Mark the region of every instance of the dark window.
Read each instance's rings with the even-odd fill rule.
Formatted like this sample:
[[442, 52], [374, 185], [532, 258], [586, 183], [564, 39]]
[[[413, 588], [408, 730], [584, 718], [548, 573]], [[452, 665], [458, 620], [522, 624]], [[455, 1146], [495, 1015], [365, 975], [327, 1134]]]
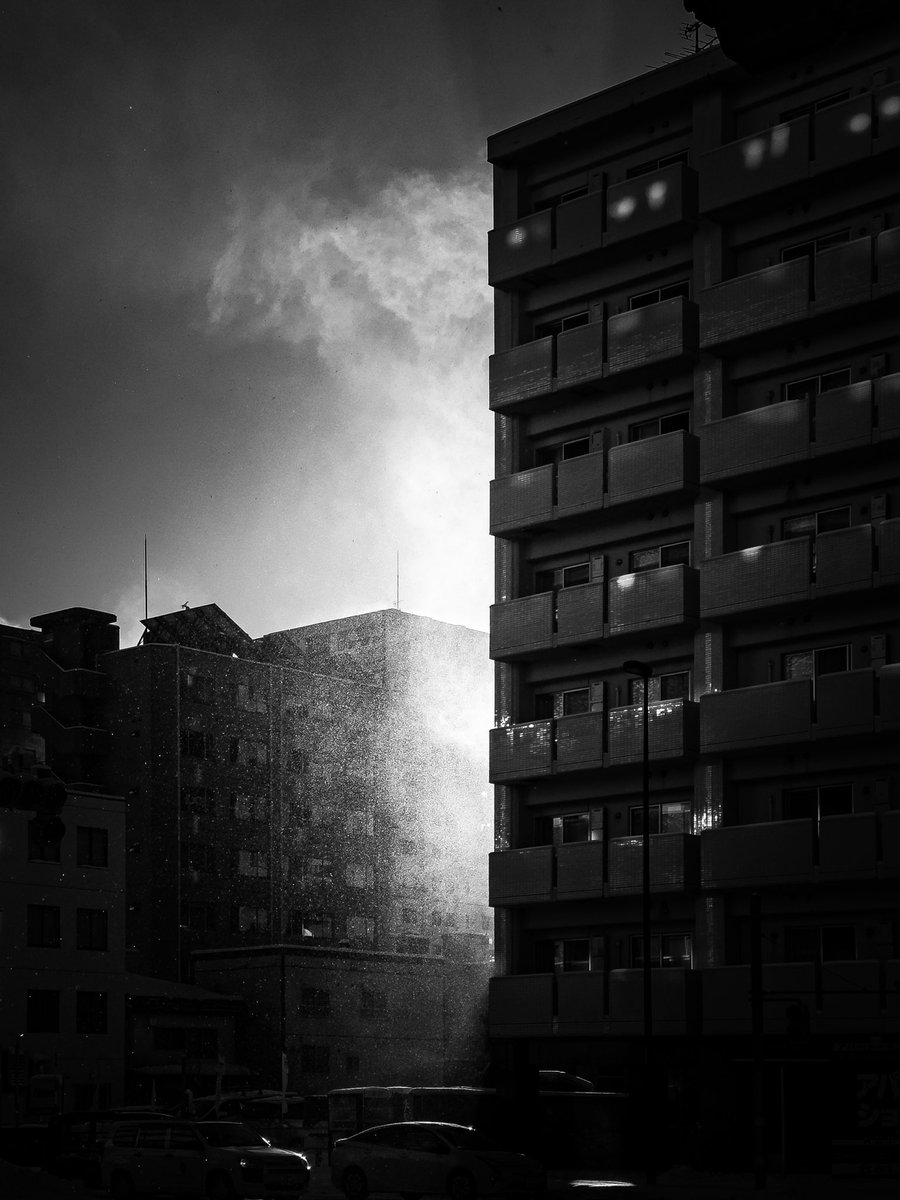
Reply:
[[183, 842], [182, 847], [182, 862], [185, 869], [198, 873], [214, 873], [216, 869], [216, 862], [215, 847], [209, 844], [196, 842]]
[[303, 987], [301, 991], [300, 1010], [301, 1015], [312, 1016], [328, 1016], [331, 1010], [330, 993], [326, 990], [315, 987]]
[[683, 410], [678, 412], [651, 419], [629, 426], [629, 441], [638, 441], [668, 433], [681, 430], [689, 432], [691, 425], [691, 415], [690, 410]]
[[781, 122], [788, 122], [803, 116], [810, 115], [827, 108], [841, 103], [850, 98], [850, 90], [845, 90], [817, 100], [785, 110], [780, 116]]
[[197, 932], [213, 931], [216, 927], [216, 913], [215, 906], [210, 903], [187, 903], [182, 906], [182, 925]]
[[786, 247], [781, 250], [781, 261], [785, 262], [805, 257], [812, 259], [814, 255], [834, 245], [845, 243], [850, 240], [850, 230], [847, 228]]
[[790, 789], [784, 792], [784, 819], [812, 818], [818, 820], [824, 817], [853, 813], [853, 784], [839, 784]]
[[[649, 830], [650, 834], [665, 833], [690, 833], [692, 825], [692, 811], [690, 802], [681, 801], [649, 805]], [[643, 806], [634, 806], [629, 809], [629, 830], [631, 835], [643, 835]]]
[[782, 385], [782, 395], [784, 400], [788, 401], [805, 399], [812, 400], [822, 393], [851, 385], [851, 370], [849, 366], [821, 374], [787, 382]]
[[541, 939], [535, 943], [535, 970], [540, 973], [557, 972], [588, 972], [599, 964], [593, 960], [597, 957], [596, 948], [592, 946], [592, 938], [572, 938], [570, 939]]
[[212, 789], [205, 787], [184, 786], [181, 790], [181, 797], [182, 809], [185, 813], [201, 815], [215, 815], [215, 798]]
[[684, 150], [640, 163], [628, 168], [626, 172], [626, 178], [630, 179], [649, 174], [666, 167], [680, 163], [688, 164], [689, 160], [688, 150]]
[[236, 908], [234, 924], [238, 932], [268, 932], [269, 920], [268, 909], [264, 906], [242, 905]]
[[94, 827], [78, 826], [76, 837], [76, 861], [78, 866], [87, 866], [103, 868], [108, 867], [108, 829], [101, 827]]
[[181, 730], [180, 749], [182, 756], [200, 758], [211, 758], [213, 754], [213, 742], [211, 734], [206, 731], [193, 729], [185, 729]]
[[330, 1067], [330, 1050], [329, 1046], [305, 1044], [301, 1046], [300, 1059], [301, 1072], [311, 1074], [327, 1074]]
[[807, 926], [785, 928], [785, 962], [812, 961], [817, 962], [840, 961], [853, 961], [856, 957], [856, 939], [854, 926]]
[[782, 519], [782, 537], [788, 539], [807, 536], [814, 537], [819, 534], [839, 529], [849, 528], [851, 523], [851, 511], [849, 505]]
[[632, 572], [656, 569], [661, 567], [681, 564], [690, 565], [691, 553], [691, 541], [682, 541], [643, 549], [630, 552], [629, 566]]
[[586, 713], [590, 711], [590, 689], [582, 688], [562, 692], [562, 714], [565, 716]]
[[186, 672], [183, 677], [184, 685], [183, 693], [186, 700], [207, 704], [212, 700], [213, 684], [212, 679], [201, 674]]
[[534, 454], [534, 465], [539, 466], [558, 463], [586, 455], [590, 453], [590, 437], [582, 437], [565, 442], [548, 446], [536, 447]]
[[49, 841], [44, 835], [42, 822], [36, 820], [30, 820], [27, 827], [28, 831], [28, 860], [49, 863], [60, 863], [61, 859], [60, 841]]
[[533, 336], [535, 340], [546, 336], [555, 335], [567, 330], [590, 324], [590, 314], [588, 310], [582, 310], [562, 317], [535, 323]]
[[841, 645], [791, 652], [783, 655], [783, 675], [784, 679], [805, 678], [813, 678], [827, 674], [843, 672], [850, 669], [850, 646], [845, 644]]
[[231, 814], [234, 820], [249, 820], [262, 821], [267, 818], [267, 798], [264, 792], [230, 792], [230, 798]]
[[77, 949], [104, 951], [108, 949], [108, 915], [106, 910], [78, 908], [76, 914]]
[[[651, 936], [651, 966], [658, 967], [689, 968], [691, 964], [691, 954], [692, 950], [691, 935], [686, 933], [678, 933], [659, 936]], [[640, 935], [630, 939], [632, 968], [644, 966], [643, 953], [643, 939]]]
[[107, 1034], [107, 992], [79, 991], [76, 994], [76, 1033], [85, 1034]]
[[388, 1011], [387, 998], [384, 992], [362, 986], [360, 997], [360, 1014], [365, 1017], [386, 1016]]
[[[650, 677], [648, 703], [680, 699], [689, 699], [691, 692], [691, 671], [677, 671]], [[629, 704], [636, 705], [643, 705], [643, 680], [638, 678], [629, 680]]]
[[27, 944], [32, 947], [51, 948], [60, 948], [60, 910], [58, 906], [28, 904], [27, 909]]
[[58, 990], [42, 989], [29, 989], [26, 994], [26, 1033], [59, 1033], [59, 1008], [60, 994]]
[[690, 298], [690, 283], [687, 279], [675, 283], [661, 286], [629, 297], [628, 306], [631, 311], [677, 297]]
[[541, 211], [553, 208], [560, 204], [579, 198], [588, 194], [588, 187], [584, 185], [578, 185], [545, 197], [533, 200], [533, 212]]
[[534, 588], [535, 594], [553, 590], [585, 584], [591, 581], [591, 569], [590, 562], [579, 562], [560, 567], [537, 570], [534, 576], [535, 583]]

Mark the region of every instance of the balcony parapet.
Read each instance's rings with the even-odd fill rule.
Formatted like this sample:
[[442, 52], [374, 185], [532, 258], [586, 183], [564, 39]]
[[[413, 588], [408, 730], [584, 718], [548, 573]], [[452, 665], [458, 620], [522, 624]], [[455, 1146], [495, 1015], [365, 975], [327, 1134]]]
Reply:
[[541, 720], [494, 728], [490, 731], [489, 768], [491, 782], [502, 782], [550, 774], [553, 766], [553, 720]]
[[[654, 968], [651, 972], [651, 983], [653, 1018], [653, 1034], [658, 1035], [680, 1035], [699, 1032], [700, 1018], [700, 974], [686, 969], [672, 968]], [[643, 1031], [643, 971], [639, 967], [611, 970], [609, 977], [609, 1027], [611, 1033], [619, 1035], [640, 1035]]]
[[695, 491], [699, 484], [699, 440], [695, 435], [680, 430], [610, 448], [608, 456], [608, 489], [607, 504], [611, 506], [638, 500], [644, 501], [650, 497]]
[[555, 976], [550, 973], [500, 976], [489, 979], [488, 1023], [490, 1035], [494, 1037], [534, 1037], [551, 1035], [554, 1012]]
[[489, 856], [489, 904], [493, 906], [529, 903], [550, 899], [552, 890], [554, 846], [537, 846], [533, 847], [492, 852]]
[[811, 881], [814, 876], [814, 832], [812, 819], [805, 819], [726, 827], [705, 831], [700, 835], [701, 853], [701, 883], [705, 889], [722, 889], [777, 885]]
[[778, 329], [806, 318], [809, 310], [810, 280], [809, 262], [805, 257], [777, 264], [722, 282], [703, 291], [700, 296], [700, 348], [704, 349], [739, 340], [767, 330]]
[[[680, 892], [693, 889], [698, 883], [699, 843], [697, 838], [687, 834], [651, 834], [650, 843], [650, 888], [652, 892]], [[639, 836], [612, 839], [609, 844], [609, 895], [635, 895], [641, 893], [643, 876], [642, 859], [643, 839]]]
[[490, 611], [490, 653], [492, 658], [503, 659], [551, 648], [554, 644], [555, 595], [552, 591], [491, 605]]
[[556, 977], [557, 1001], [557, 1031], [562, 1036], [589, 1036], [605, 1032], [607, 1028], [605, 1006], [605, 980], [603, 974], [598, 972], [561, 972]]
[[614, 577], [609, 580], [609, 631], [611, 635], [683, 624], [697, 619], [699, 615], [699, 571], [681, 564], [668, 566]]
[[603, 841], [593, 841], [566, 843], [556, 847], [557, 869], [556, 895], [560, 899], [602, 896], [604, 888], [604, 860], [605, 850]]
[[810, 679], [801, 678], [710, 693], [700, 696], [700, 753], [714, 754], [743, 751], [752, 748], [789, 744], [809, 739], [812, 725], [812, 685]]
[[[651, 759], [674, 759], [690, 757], [696, 753], [698, 737], [698, 705], [689, 701], [676, 699], [650, 703], [648, 707], [649, 751]], [[643, 754], [643, 714], [641, 705], [612, 708], [609, 713], [609, 764], [616, 765], [641, 761]]]
[[490, 482], [490, 534], [500, 536], [546, 522], [552, 518], [554, 509], [554, 466], [548, 464], [496, 478]]

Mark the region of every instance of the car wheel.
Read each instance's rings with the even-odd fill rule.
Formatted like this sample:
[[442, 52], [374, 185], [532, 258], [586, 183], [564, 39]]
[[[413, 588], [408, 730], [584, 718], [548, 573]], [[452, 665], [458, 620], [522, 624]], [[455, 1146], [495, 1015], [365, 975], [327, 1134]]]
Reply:
[[207, 1179], [206, 1194], [208, 1200], [234, 1200], [236, 1194], [231, 1179], [225, 1174], [221, 1172], [216, 1172]]
[[467, 1171], [456, 1171], [449, 1177], [447, 1192], [451, 1200], [474, 1200], [477, 1190], [473, 1177]]
[[342, 1183], [342, 1189], [348, 1200], [364, 1200], [368, 1195], [368, 1188], [365, 1176], [358, 1168], [353, 1167], [344, 1172]]
[[111, 1178], [109, 1186], [109, 1192], [114, 1200], [132, 1200], [136, 1193], [134, 1183], [131, 1177], [126, 1172], [118, 1171]]

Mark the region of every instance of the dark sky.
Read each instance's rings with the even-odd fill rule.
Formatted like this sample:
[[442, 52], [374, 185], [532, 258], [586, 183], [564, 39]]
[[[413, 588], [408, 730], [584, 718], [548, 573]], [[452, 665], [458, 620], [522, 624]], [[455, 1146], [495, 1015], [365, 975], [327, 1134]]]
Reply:
[[492, 588], [492, 550], [487, 534], [488, 482], [494, 470], [485, 372], [490, 346], [490, 295], [486, 283], [486, 232], [490, 225], [490, 171], [484, 159], [487, 134], [657, 66], [684, 48], [682, 0], [181, 0], [0, 0], [0, 208], [0, 413], [0, 620], [26, 625], [32, 615], [79, 604], [118, 613], [126, 646], [137, 640], [143, 608], [143, 537], [149, 537], [150, 613], [215, 601], [252, 635], [392, 605], [398, 551], [402, 608], [485, 629]]

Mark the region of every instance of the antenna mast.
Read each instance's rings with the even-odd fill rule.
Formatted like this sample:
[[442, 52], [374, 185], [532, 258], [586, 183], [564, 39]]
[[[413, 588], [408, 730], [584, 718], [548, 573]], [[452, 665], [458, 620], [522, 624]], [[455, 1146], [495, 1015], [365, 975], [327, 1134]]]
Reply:
[[145, 611], [145, 621], [148, 617], [148, 556], [147, 537], [145, 534], [144, 541], [144, 589]]
[[400, 608], [400, 556], [398, 551], [396, 555], [396, 594], [395, 607], [399, 612]]

